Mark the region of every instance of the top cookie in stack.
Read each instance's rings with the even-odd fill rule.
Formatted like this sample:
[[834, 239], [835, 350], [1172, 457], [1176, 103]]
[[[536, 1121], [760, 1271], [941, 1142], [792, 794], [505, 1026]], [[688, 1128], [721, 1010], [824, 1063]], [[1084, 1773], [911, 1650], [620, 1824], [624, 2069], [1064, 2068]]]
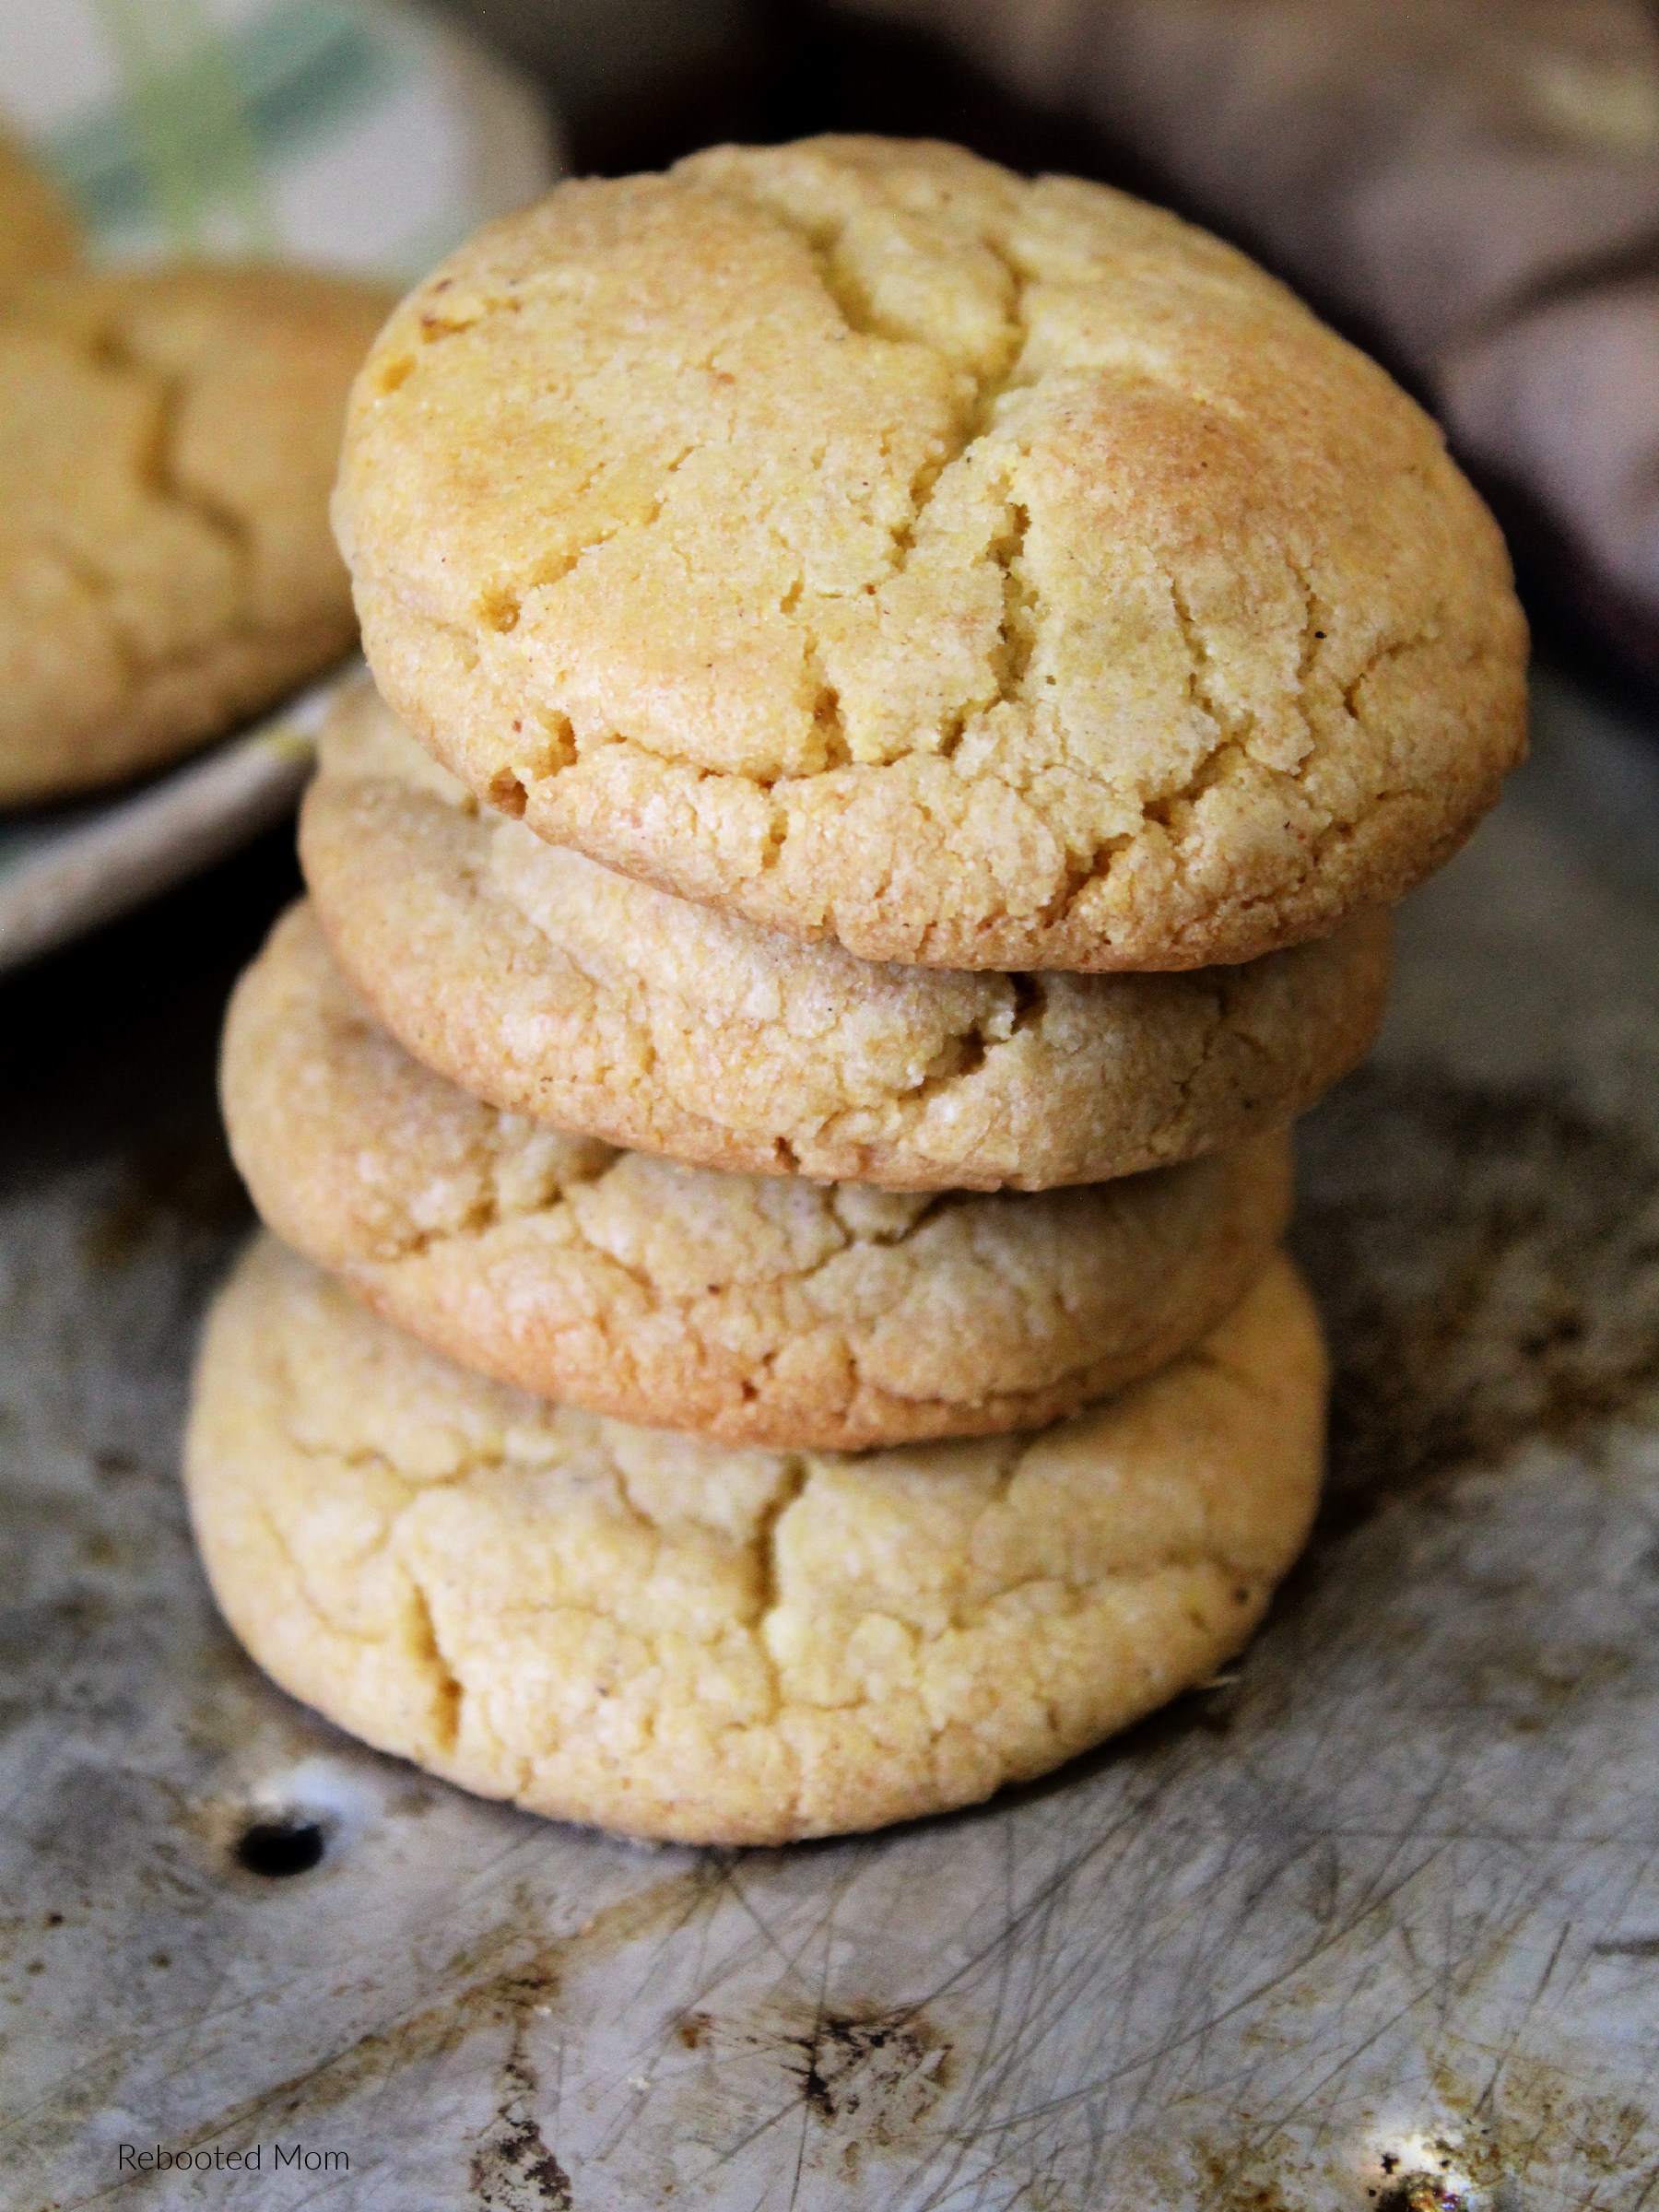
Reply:
[[1364, 1052], [1382, 1010], [1387, 903], [1466, 836], [1521, 746], [1524, 634], [1499, 536], [1411, 402], [1239, 255], [1100, 187], [1014, 178], [948, 147], [828, 140], [700, 156], [662, 177], [568, 186], [467, 246], [394, 313], [358, 379], [335, 509], [376, 681], [327, 730], [300, 836], [314, 911], [288, 917], [239, 990], [226, 1034], [223, 1090], [233, 1146], [265, 1218], [307, 1256], [256, 1250], [208, 1330], [188, 1459], [195, 1524], [226, 1614], [276, 1677], [372, 1741], [536, 1809], [684, 1841], [776, 1841], [946, 1809], [1044, 1770], [1195, 1681], [1240, 1647], [1307, 1533], [1318, 1488], [1324, 1375], [1316, 1317], [1277, 1245], [1289, 1201], [1286, 1124]]
[[355, 390], [335, 512], [371, 661], [385, 698], [478, 796], [609, 866], [806, 939], [831, 935], [863, 959], [998, 969], [1170, 969], [1242, 960], [1331, 930], [1355, 910], [1392, 901], [1454, 852], [1523, 746], [1524, 634], [1500, 537], [1426, 418], [1385, 376], [1241, 255], [1160, 211], [1070, 179], [1020, 180], [948, 147], [832, 138], [770, 150], [715, 148], [658, 176], [573, 184], [479, 235], [410, 296], [380, 336]]

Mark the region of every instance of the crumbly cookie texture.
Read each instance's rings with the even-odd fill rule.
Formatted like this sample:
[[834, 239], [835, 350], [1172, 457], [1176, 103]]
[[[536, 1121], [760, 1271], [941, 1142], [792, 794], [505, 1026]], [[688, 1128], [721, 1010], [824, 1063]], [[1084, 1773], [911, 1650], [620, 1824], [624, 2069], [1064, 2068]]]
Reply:
[[39, 799], [119, 779], [188, 750], [344, 654], [356, 631], [347, 579], [328, 535], [327, 505], [349, 382], [390, 302], [377, 288], [300, 271], [201, 266], [140, 274], [65, 276], [11, 287], [0, 298], [0, 804]]
[[265, 1223], [315, 1261], [341, 1274], [378, 1311], [462, 1363], [519, 1386], [633, 1421], [706, 1433], [732, 1442], [842, 1449], [1034, 1426], [1065, 1416], [1162, 1364], [1205, 1334], [1245, 1293], [1282, 1235], [1290, 1206], [1291, 1151], [1286, 1134], [1143, 1176], [1045, 1194], [892, 1194], [863, 1185], [721, 1173], [571, 1136], [485, 1106], [406, 1055], [343, 982], [310, 910], [288, 913], [234, 994], [225, 1035], [220, 1084], [232, 1150]]
[[1316, 1319], [1292, 1268], [1277, 1259], [1240, 1308], [1188, 1356], [1076, 1419], [1039, 1432], [853, 1456], [746, 1451], [620, 1424], [511, 1391], [456, 1369], [364, 1311], [331, 1278], [265, 1239], [219, 1297], [203, 1345], [185, 1459], [193, 1518], [209, 1579], [230, 1627], [279, 1684], [358, 1735], [472, 1789], [553, 1816], [681, 1842], [762, 1844], [864, 1829], [969, 1804], [1049, 1770], [1209, 1675], [1242, 1645], [1309, 1531], [1320, 1478], [1325, 1368]]
[[321, 736], [321, 772], [301, 815], [301, 853], [317, 908], [343, 968], [386, 1024], [417, 1057], [498, 1108], [705, 1167], [874, 1182], [890, 1189], [1038, 1189], [1105, 1180], [1234, 1144], [1290, 1119], [1359, 1060], [1377, 1030], [1387, 990], [1388, 921], [1363, 915], [1333, 938], [1200, 975], [1006, 975], [863, 962], [832, 943], [812, 946], [611, 873], [486, 810], [426, 756], [366, 683], [343, 700]]
[[6, 133], [0, 129], [0, 283], [37, 273], [71, 268], [81, 254], [81, 231], [68, 203], [56, 186]]
[[1171, 969], [1238, 961], [1331, 930], [1350, 912], [1394, 900], [1464, 841], [1524, 747], [1525, 634], [1500, 534], [1425, 417], [1388, 378], [1241, 255], [1171, 217], [1100, 186], [1052, 176], [1030, 183], [947, 146], [831, 137], [773, 149], [714, 148], [659, 176], [574, 183], [478, 235], [406, 300], [355, 386], [335, 512], [373, 668], [387, 698], [468, 786], [547, 839], [687, 896], [874, 959], [1002, 969]]

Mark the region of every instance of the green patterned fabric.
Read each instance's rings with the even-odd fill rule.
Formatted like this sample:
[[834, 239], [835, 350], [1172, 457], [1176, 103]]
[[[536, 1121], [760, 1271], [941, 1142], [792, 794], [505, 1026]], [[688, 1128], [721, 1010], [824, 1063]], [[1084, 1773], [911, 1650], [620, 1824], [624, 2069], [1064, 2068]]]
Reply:
[[137, 159], [114, 172], [126, 192], [145, 196], [172, 246], [198, 250], [208, 244], [210, 214], [221, 203], [231, 210], [252, 242], [268, 249], [275, 244], [275, 228], [255, 136], [256, 112], [235, 44], [218, 32], [197, 0], [98, 0], [99, 11], [130, 91], [130, 134]]
[[[441, 20], [380, 0], [51, 0], [51, 18], [37, 14], [42, 0], [0, 0], [0, 105], [67, 187], [102, 251], [122, 258], [167, 253], [277, 254], [414, 276], [488, 216], [543, 188], [553, 165], [547, 126], [530, 90]], [[28, 84], [31, 62], [51, 90]]]

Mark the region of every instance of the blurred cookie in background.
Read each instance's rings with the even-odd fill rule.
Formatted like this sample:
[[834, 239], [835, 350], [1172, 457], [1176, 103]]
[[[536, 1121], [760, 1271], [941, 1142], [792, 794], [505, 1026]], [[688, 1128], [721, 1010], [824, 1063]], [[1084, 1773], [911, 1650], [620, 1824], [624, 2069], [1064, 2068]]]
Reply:
[[347, 386], [393, 298], [380, 288], [295, 269], [186, 265], [148, 273], [62, 276], [18, 284], [0, 307], [0, 803], [42, 800], [120, 780], [191, 750], [342, 657], [356, 634], [347, 576], [327, 532], [326, 508]]
[[4, 129], [0, 127], [0, 282], [18, 276], [70, 268], [80, 258], [81, 241], [79, 228], [65, 198]]
[[[562, 130], [544, 91], [456, 22], [387, 0], [294, 6], [282, 0], [202, 0], [160, 9], [135, 0], [0, 0], [0, 104], [22, 168], [18, 189], [49, 209], [59, 289], [0, 312], [0, 479], [7, 504], [0, 536], [0, 972], [38, 957], [230, 853], [293, 806], [334, 669], [356, 635], [324, 513], [335, 440], [334, 361], [366, 345], [386, 301], [320, 276], [236, 277], [216, 311], [204, 265], [324, 270], [400, 288], [480, 222], [540, 193], [560, 168]], [[168, 299], [63, 287], [76, 259], [71, 206], [95, 266], [172, 264]], [[11, 165], [0, 151], [0, 299], [29, 276], [15, 251]], [[53, 470], [75, 492], [60, 521], [45, 521]], [[61, 394], [43, 396], [41, 356], [65, 369]], [[87, 351], [85, 320], [105, 319]]]

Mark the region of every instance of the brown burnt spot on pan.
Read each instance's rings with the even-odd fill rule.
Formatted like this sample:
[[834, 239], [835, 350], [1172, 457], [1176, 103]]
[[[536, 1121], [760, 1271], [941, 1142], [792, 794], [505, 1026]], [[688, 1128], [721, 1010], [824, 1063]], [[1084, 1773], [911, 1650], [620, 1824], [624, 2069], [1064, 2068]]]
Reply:
[[[1659, 2150], [1651, 2116], [1627, 2096], [1595, 2094], [1559, 2065], [1516, 2054], [1468, 2072], [1464, 2043], [1456, 2059], [1430, 2056], [1421, 2119], [1371, 2135], [1337, 2119], [1311, 2141], [1304, 2127], [1292, 2132], [1268, 2112], [1240, 2112], [1238, 2131], [1224, 2141], [1200, 2136], [1190, 2146], [1203, 2212], [1304, 2212], [1329, 2206], [1332, 2212], [1507, 2212], [1543, 2202], [1581, 2212], [1605, 2205], [1645, 2203], [1659, 2177]], [[1153, 2202], [1186, 2201], [1190, 2194], [1176, 2178]], [[1329, 2079], [1333, 2102], [1342, 2106], [1342, 2068]], [[1609, 2183], [1626, 2184], [1629, 2196], [1606, 2197]]]
[[[1293, 2212], [1284, 2194], [1274, 2183], [1247, 2179], [1234, 2186], [1221, 2169], [1220, 2178], [1212, 2180], [1212, 2186], [1203, 2200], [1205, 2212]], [[1218, 2168], [1220, 2161], [1204, 2161]]]
[[648, 1934], [679, 1926], [719, 1893], [717, 1874], [701, 1862], [617, 1901], [574, 1933], [526, 1948], [525, 1922], [535, 1910], [528, 1897], [498, 1926], [450, 1959], [434, 1977], [453, 1992], [441, 2002], [365, 2033], [309, 2068], [216, 2113], [178, 2142], [181, 2149], [215, 2142], [230, 2150], [335, 2110], [402, 2072], [458, 2052], [477, 2033], [507, 2029], [509, 2051], [498, 2081], [497, 2112], [481, 2147], [492, 2153], [482, 2168], [472, 2169], [472, 2201], [495, 2212], [562, 2212], [570, 2205], [569, 2183], [544, 2143], [528, 2105], [538, 2085], [525, 2049], [533, 2017], [551, 2012], [571, 1972]]
[[[1205, 2212], [1300, 2212], [1304, 2204], [1309, 2162], [1294, 2145], [1247, 2108], [1238, 2112], [1239, 2139], [1217, 2142], [1200, 2134], [1184, 2145], [1171, 2141], [1153, 2168], [1161, 2189], [1149, 2200], [1155, 2203], [1181, 2202], [1194, 2195]], [[1191, 2177], [1184, 2171], [1183, 2149], [1193, 2163]]]
[[[682, 2049], [697, 2053], [702, 2063], [681, 2078], [680, 2099], [686, 2124], [700, 2136], [719, 2141], [736, 2122], [727, 2102], [731, 2086], [756, 2059], [774, 2063], [793, 2088], [789, 2104], [796, 2115], [801, 2156], [807, 2168], [857, 2182], [866, 2157], [900, 2150], [936, 2126], [935, 2109], [952, 2086], [955, 2040], [922, 2005], [883, 2007], [843, 2002], [813, 2009], [765, 2004], [756, 2011], [689, 2011], [676, 2024], [674, 2038]], [[784, 2119], [782, 2108], [772, 2113], [771, 2125]]]
[[498, 2081], [496, 2115], [469, 2163], [471, 2200], [485, 2212], [571, 2212], [572, 2198], [569, 2176], [547, 2145], [529, 2104], [539, 2088], [539, 2077], [524, 2054], [523, 2018], [516, 2023], [512, 2047]]
[[1653, 2114], [1629, 2096], [1591, 2090], [1566, 2066], [1516, 2053], [1493, 2071], [1442, 2060], [1430, 2066], [1435, 2099], [1442, 2116], [1427, 2135], [1428, 2149], [1407, 2161], [1480, 2207], [1551, 2201], [1582, 2206], [1603, 2201], [1603, 2183], [1635, 2182], [1630, 2202], [1651, 2194], [1659, 2176], [1659, 2143]]
[[1465, 2212], [1470, 2202], [1466, 2193], [1430, 2170], [1406, 2173], [1374, 2198], [1376, 2212]]
[[1329, 1524], [1352, 1524], [1387, 1496], [1419, 1491], [1455, 1468], [1495, 1464], [1527, 1437], [1575, 1441], [1644, 1399], [1659, 1382], [1659, 1149], [1638, 1131], [1592, 1121], [1558, 1097], [1457, 1088], [1431, 1077], [1367, 1071], [1340, 1088], [1303, 1126], [1301, 1203], [1292, 1243], [1324, 1312], [1335, 1358]]
[[786, 2052], [797, 2054], [785, 2062], [799, 2082], [802, 2100], [825, 2124], [854, 2124], [865, 2138], [886, 2147], [910, 2131], [935, 2104], [947, 2082], [947, 2067], [952, 2045], [917, 2008], [859, 2017], [826, 2010], [807, 2027], [780, 2039]]
[[1432, 2098], [1438, 2116], [1418, 2135], [1378, 2146], [1366, 2178], [1366, 2212], [1479, 2212], [1535, 2200], [1587, 2206], [1600, 2201], [1603, 2183], [1630, 2182], [1636, 2202], [1643, 2182], [1652, 2189], [1655, 2147], [1651, 2117], [1629, 2098], [1592, 2093], [1557, 2065], [1516, 2056], [1474, 2078], [1448, 2062], [1431, 2065]]

